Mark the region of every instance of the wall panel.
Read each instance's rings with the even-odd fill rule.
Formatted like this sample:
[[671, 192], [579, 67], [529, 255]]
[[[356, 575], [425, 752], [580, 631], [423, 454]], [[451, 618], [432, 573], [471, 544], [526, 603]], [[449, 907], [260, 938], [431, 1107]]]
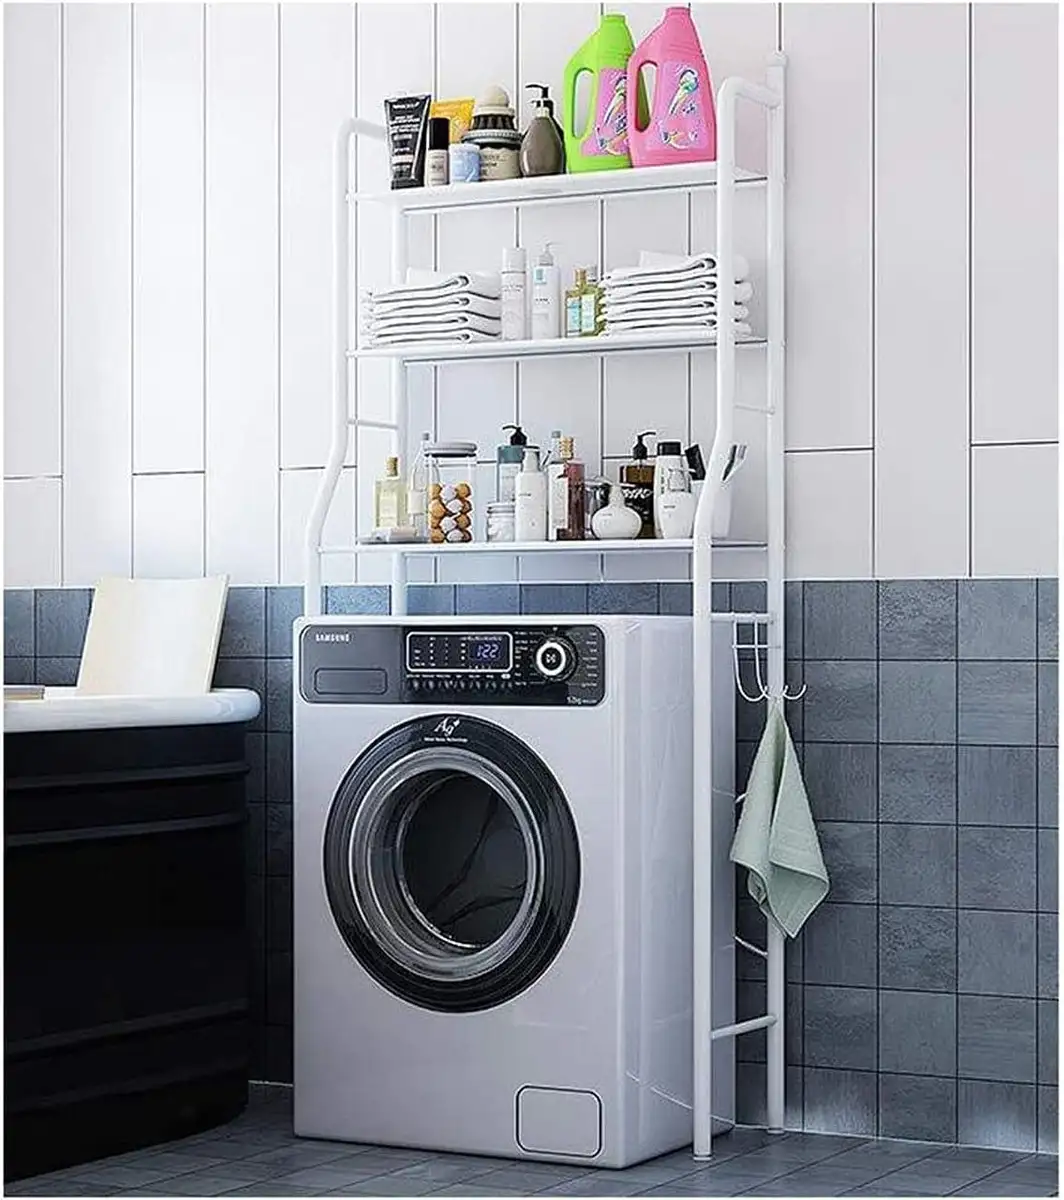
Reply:
[[204, 8], [166, 2], [133, 6], [133, 279], [133, 462], [134, 472], [202, 471], [204, 463], [204, 104]]
[[4, 485], [4, 582], [6, 587], [59, 586], [62, 582], [61, 541], [61, 480], [54, 478], [6, 480]]
[[58, 475], [61, 470], [61, 69], [62, 42], [61, 7], [55, 4], [17, 4], [4, 7], [4, 32], [4, 471], [7, 476]]
[[872, 451], [824, 451], [820, 452], [791, 452], [786, 455], [787, 545], [786, 575], [793, 579], [862, 579], [872, 576]]
[[882, 577], [962, 576], [968, 573], [968, 181], [968, 10], [961, 4], [885, 5], [876, 8], [876, 394], [876, 528], [875, 573]]
[[207, 570], [229, 572], [233, 584], [276, 582], [278, 570], [279, 499], [278, 326], [278, 11], [274, 5], [250, 4], [210, 6], [207, 11], [207, 115], [206, 130], [207, 194]]
[[[783, 7], [783, 47], [787, 53], [787, 446], [804, 449], [872, 447], [872, 11], [870, 5], [785, 3]], [[904, 55], [896, 69], [908, 77]]]
[[140, 475], [134, 478], [133, 572], [136, 577], [175, 578], [198, 577], [204, 575], [204, 475], [200, 473]]
[[128, 574], [131, 567], [131, 470], [132, 416], [131, 412], [132, 192], [131, 87], [132, 35], [129, 5], [90, 4], [67, 6], [65, 13], [63, 380], [64, 384], [63, 583], [88, 586], [103, 574]]
[[279, 289], [280, 303], [280, 460], [283, 468], [324, 465], [329, 452], [332, 404], [333, 161], [336, 132], [342, 121], [355, 114], [355, 11], [352, 5], [319, 3], [281, 5], [280, 44], [280, 213], [281, 249]]
[[1057, 445], [974, 446], [972, 452], [972, 502], [973, 544], [972, 575], [1013, 577], [1056, 576], [1059, 572], [1059, 466]]
[[1055, 173], [1034, 169], [1058, 144], [1058, 10], [1056, 5], [990, 3], [973, 6], [972, 87], [973, 154], [972, 171], [972, 437], [975, 442], [1056, 439], [1058, 427], [1057, 345], [1058, 339], [1058, 192]]

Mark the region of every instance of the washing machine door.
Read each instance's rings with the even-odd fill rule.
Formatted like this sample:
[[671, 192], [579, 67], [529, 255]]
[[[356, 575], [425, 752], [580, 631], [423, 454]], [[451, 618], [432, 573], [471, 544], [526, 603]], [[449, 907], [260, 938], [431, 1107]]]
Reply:
[[434, 714], [397, 725], [370, 745], [351, 766], [333, 801], [326, 828], [323, 867], [328, 900], [339, 932], [362, 966], [390, 991], [417, 1006], [442, 1011], [476, 1011], [500, 1005], [525, 990], [546, 970], [563, 945], [575, 914], [580, 882], [579, 842], [569, 806], [552, 772], [530, 748], [507, 730], [475, 717]]

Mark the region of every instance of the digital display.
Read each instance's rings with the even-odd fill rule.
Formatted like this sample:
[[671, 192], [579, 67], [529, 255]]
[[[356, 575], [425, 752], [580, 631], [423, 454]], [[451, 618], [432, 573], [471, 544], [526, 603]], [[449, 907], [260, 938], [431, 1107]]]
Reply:
[[407, 637], [407, 668], [413, 672], [446, 673], [471, 673], [480, 671], [506, 673], [513, 669], [513, 641], [510, 632], [492, 633], [411, 631]]

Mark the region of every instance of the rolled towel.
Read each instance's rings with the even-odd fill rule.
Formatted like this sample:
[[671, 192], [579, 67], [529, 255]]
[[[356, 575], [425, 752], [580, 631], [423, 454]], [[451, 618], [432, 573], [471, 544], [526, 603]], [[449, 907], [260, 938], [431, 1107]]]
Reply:
[[[633, 301], [615, 303], [607, 301], [604, 307], [605, 320], [618, 319], [662, 312], [679, 312], [692, 315], [709, 314], [716, 315], [719, 311], [715, 296], [704, 300], [696, 299], [672, 299], [648, 303]], [[733, 319], [744, 320], [749, 317], [749, 308], [742, 304], [734, 304], [733, 309]]]
[[500, 296], [500, 282], [498, 274], [463, 272], [444, 274], [411, 268], [407, 271], [407, 283], [373, 291], [371, 295], [374, 303], [408, 299], [438, 299], [455, 294], [466, 293], [497, 301]]

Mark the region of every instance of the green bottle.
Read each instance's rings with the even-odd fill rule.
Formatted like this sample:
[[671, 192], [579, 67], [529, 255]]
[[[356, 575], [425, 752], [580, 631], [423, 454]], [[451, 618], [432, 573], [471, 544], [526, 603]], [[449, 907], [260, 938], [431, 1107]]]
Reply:
[[[606, 13], [602, 18], [598, 29], [577, 51], [566, 66], [563, 83], [562, 106], [567, 172], [628, 168], [630, 164], [627, 118], [627, 63], [634, 50], [634, 43], [623, 14]], [[589, 123], [583, 130], [576, 130], [576, 94], [578, 77], [587, 71], [593, 75]], [[645, 124], [648, 118], [645, 91], [640, 79], [637, 99], [640, 123]]]

